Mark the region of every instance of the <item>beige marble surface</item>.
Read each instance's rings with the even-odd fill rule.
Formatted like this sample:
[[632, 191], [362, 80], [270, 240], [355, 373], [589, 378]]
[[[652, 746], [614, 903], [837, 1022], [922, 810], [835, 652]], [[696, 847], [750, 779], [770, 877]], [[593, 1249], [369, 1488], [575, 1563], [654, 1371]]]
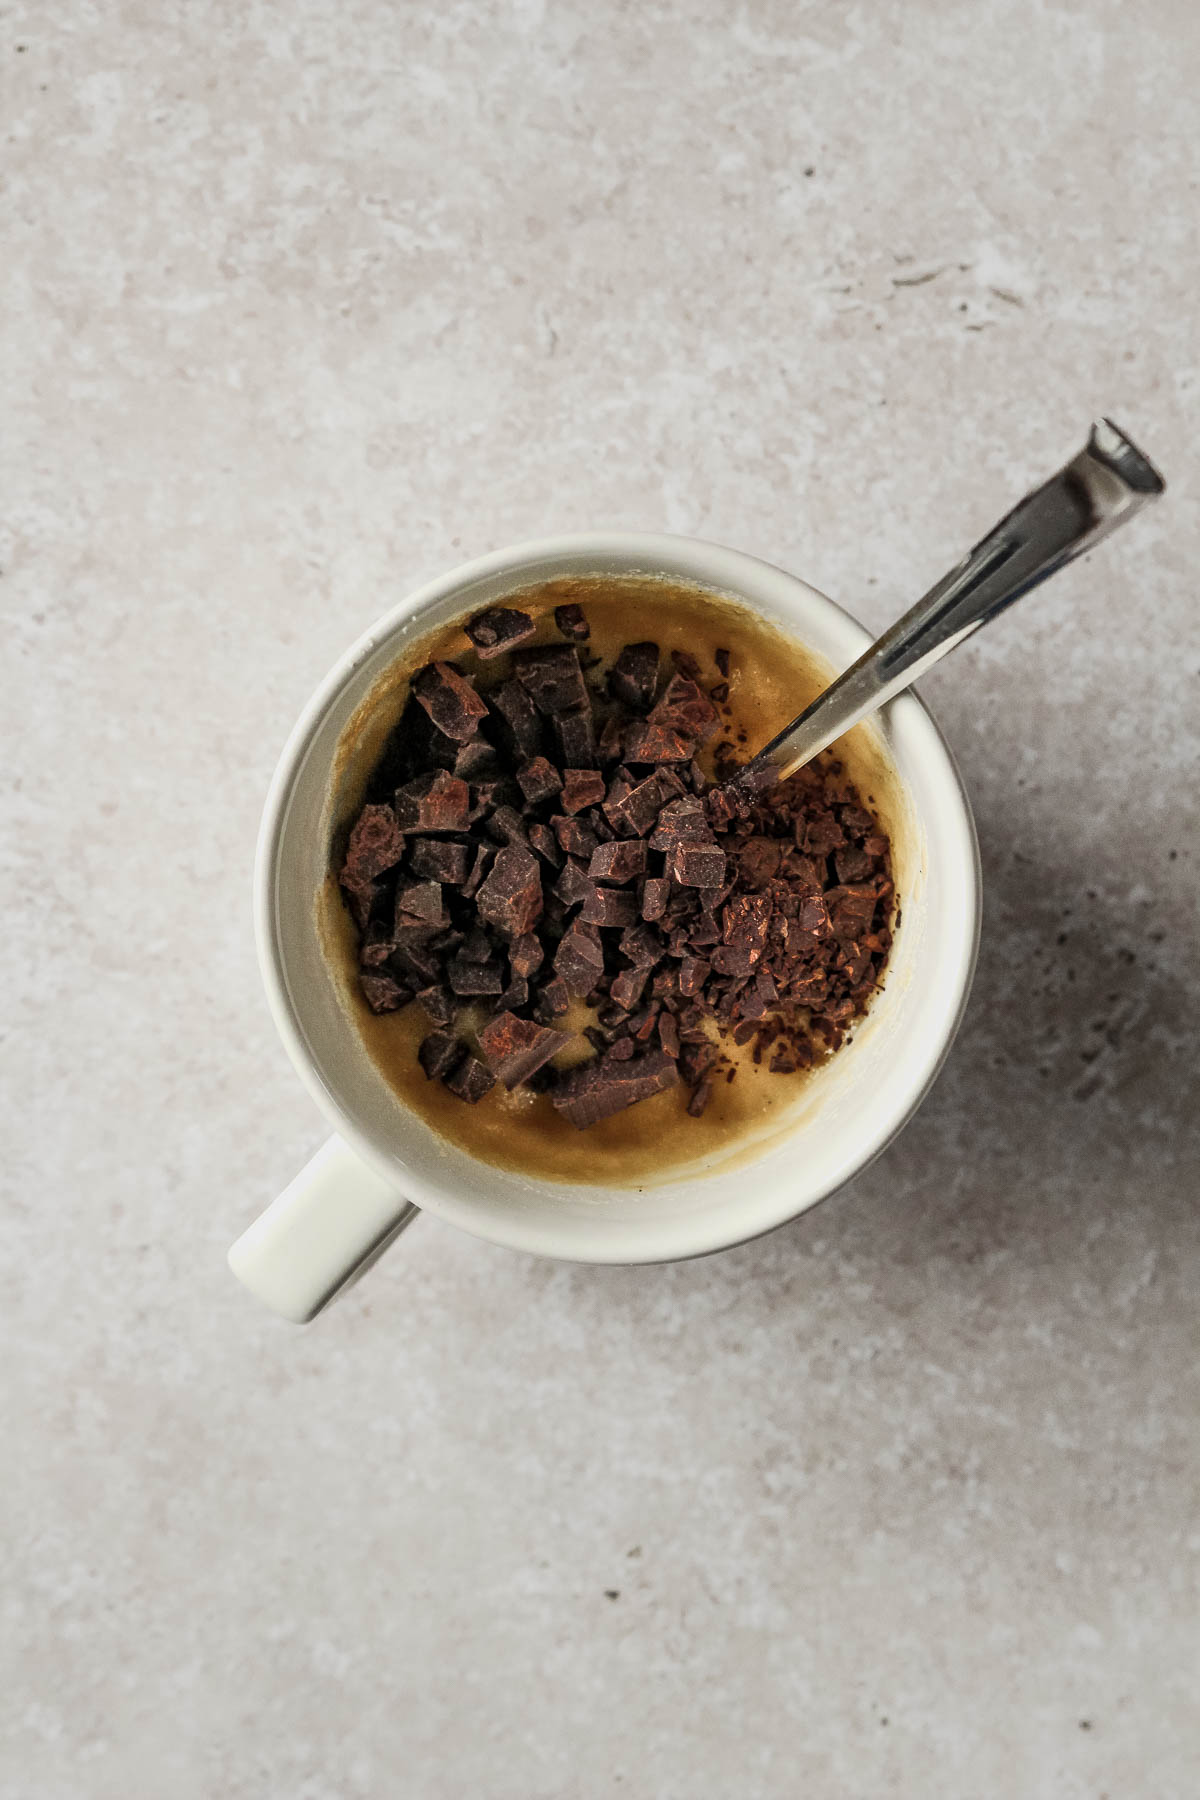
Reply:
[[[0, 1793], [4, 1800], [593, 1800], [793, 1800], [1192, 1800], [1200, 1782], [1200, 1139], [1197, 1132], [1198, 367], [1200, 18], [1190, 0], [911, 0], [893, 5], [330, 0], [65, 0], [0, 8], [3, 252], [4, 1189]], [[1167, 504], [939, 670], [928, 688], [976, 800], [988, 894], [975, 1000], [951, 1064], [902, 1141], [846, 1194], [766, 1242], [670, 1271], [545, 1266], [422, 1221], [371, 1279], [307, 1334], [260, 1314], [227, 1276], [224, 1247], [323, 1135], [266, 1018], [252, 955], [247, 886], [260, 797], [291, 719], [335, 654], [420, 573], [548, 529], [619, 523], [716, 537], [795, 568], [879, 627], [1107, 408], [1142, 438], [1174, 483]]]

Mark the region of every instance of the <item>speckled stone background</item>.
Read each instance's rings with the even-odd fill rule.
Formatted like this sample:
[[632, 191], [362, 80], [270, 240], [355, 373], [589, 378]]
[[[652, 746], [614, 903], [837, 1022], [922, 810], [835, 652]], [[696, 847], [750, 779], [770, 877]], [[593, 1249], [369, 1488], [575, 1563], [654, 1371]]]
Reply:
[[[1200, 1271], [1197, 952], [1199, 16], [1191, 0], [925, 0], [848, 4], [349, 0], [68, 0], [0, 9], [3, 336], [4, 1230], [0, 1792], [6, 1800], [594, 1800], [861, 1800], [1192, 1800], [1200, 1787]], [[622, 1271], [543, 1265], [422, 1220], [363, 1286], [305, 1334], [262, 1314], [226, 1273], [224, 1247], [318, 1144], [323, 1129], [276, 1042], [255, 974], [247, 891], [260, 798], [292, 718], [337, 652], [420, 574], [543, 531], [617, 523], [715, 537], [792, 567], [881, 627], [1108, 409], [1141, 438], [1173, 482], [1166, 503], [954, 658], [927, 685], [976, 801], [988, 889], [981, 968], [959, 1047], [917, 1121], [852, 1190], [769, 1240], [697, 1265]]]

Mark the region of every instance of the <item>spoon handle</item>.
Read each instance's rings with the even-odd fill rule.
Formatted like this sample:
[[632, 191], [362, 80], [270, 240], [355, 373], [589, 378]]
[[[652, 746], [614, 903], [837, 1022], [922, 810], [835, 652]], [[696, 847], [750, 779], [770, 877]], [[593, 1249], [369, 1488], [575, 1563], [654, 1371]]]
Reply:
[[1164, 490], [1164, 481], [1149, 461], [1110, 419], [1094, 423], [1086, 447], [1043, 485], [1026, 496], [968, 554], [748, 764], [742, 776], [757, 786], [786, 777], [912, 682], [966, 638], [1067, 563], [1090, 548]]

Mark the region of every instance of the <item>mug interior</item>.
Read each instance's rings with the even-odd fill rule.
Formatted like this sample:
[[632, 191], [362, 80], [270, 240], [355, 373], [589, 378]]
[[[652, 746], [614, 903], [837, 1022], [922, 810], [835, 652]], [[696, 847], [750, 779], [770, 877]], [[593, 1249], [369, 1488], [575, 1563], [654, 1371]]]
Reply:
[[[388, 666], [425, 634], [518, 589], [561, 575], [650, 574], [698, 584], [751, 607], [800, 643], [831, 675], [850, 664], [871, 641], [862, 627], [807, 583], [742, 553], [677, 537], [589, 534], [518, 547], [455, 570], [408, 597], [347, 654], [314, 697], [287, 745], [269, 795], [259, 847], [255, 900], [260, 958], [273, 1012], [297, 1068], [340, 1135], [406, 1196], [477, 1235], [524, 1250], [584, 1261], [631, 1262], [673, 1259], [712, 1251], [768, 1230], [833, 1192], [875, 1156], [920, 1102], [954, 1035], [968, 993], [978, 935], [979, 903], [977, 853], [970, 811], [949, 752], [920, 700], [905, 694], [856, 731], [870, 734], [873, 752], [891, 774], [887, 822], [892, 834], [900, 912], [884, 986], [844, 1048], [807, 1078], [782, 1130], [741, 1145], [714, 1165], [669, 1173], [636, 1186], [556, 1185], [474, 1159], [403, 1106], [367, 1053], [328, 965], [317, 923], [316, 897], [327, 874], [332, 819], [331, 774], [345, 730]], [[581, 1168], [586, 1171], [586, 1133], [580, 1137]]]

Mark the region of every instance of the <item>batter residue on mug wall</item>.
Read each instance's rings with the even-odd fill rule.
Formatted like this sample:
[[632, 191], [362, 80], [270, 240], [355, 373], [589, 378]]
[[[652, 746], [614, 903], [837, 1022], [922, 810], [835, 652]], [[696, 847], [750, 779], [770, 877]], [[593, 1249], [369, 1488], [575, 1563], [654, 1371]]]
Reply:
[[[545, 1096], [495, 1087], [472, 1107], [423, 1075], [415, 1052], [430, 1023], [416, 1003], [394, 1014], [372, 1015], [361, 995], [357, 979], [357, 938], [334, 876], [350, 821], [360, 808], [371, 770], [402, 709], [411, 673], [434, 658], [452, 659], [479, 676], [481, 689], [499, 678], [496, 665], [480, 664], [460, 622], [431, 633], [385, 672], [343, 735], [334, 776], [334, 840], [330, 848], [331, 872], [318, 899], [318, 922], [332, 979], [372, 1062], [396, 1097], [398, 1132], [405, 1128], [401, 1108], [410, 1108], [437, 1132], [480, 1160], [553, 1181], [629, 1185], [693, 1165], [724, 1161], [742, 1140], [770, 1136], [796, 1106], [812, 1073], [772, 1074], [726, 1040], [723, 1047], [739, 1061], [736, 1080], [718, 1084], [702, 1117], [693, 1120], [685, 1111], [688, 1089], [681, 1084], [581, 1133], [560, 1115]], [[766, 741], [818, 694], [829, 679], [806, 650], [739, 601], [653, 576], [597, 576], [558, 579], [500, 597], [539, 618], [537, 641], [562, 642], [554, 627], [553, 608], [571, 600], [584, 607], [592, 630], [588, 648], [609, 664], [626, 643], [653, 637], [666, 655], [672, 647], [687, 650], [716, 679], [715, 650], [729, 649], [733, 734], [744, 732], [748, 749]], [[860, 726], [835, 748], [864, 798], [900, 851], [895, 825], [903, 815], [895, 778], [874, 733]], [[591, 1016], [579, 1002], [563, 1028], [581, 1028]], [[580, 1038], [578, 1055], [591, 1054], [587, 1041]], [[706, 752], [699, 759], [711, 775]]]

